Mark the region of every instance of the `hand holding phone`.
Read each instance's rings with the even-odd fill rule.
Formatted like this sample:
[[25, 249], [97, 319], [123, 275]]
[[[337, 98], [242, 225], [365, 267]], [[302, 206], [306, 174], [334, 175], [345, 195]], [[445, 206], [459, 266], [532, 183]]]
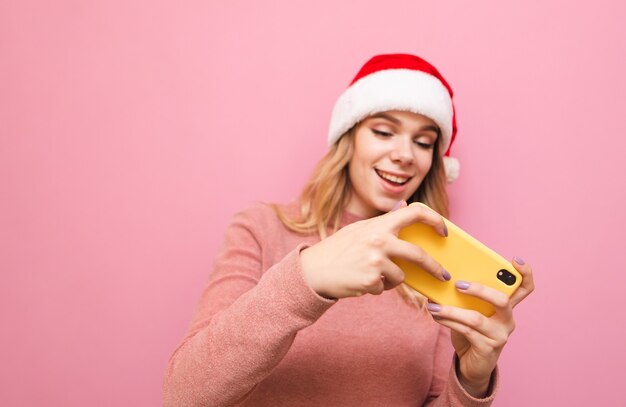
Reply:
[[444, 267], [453, 278], [449, 281], [444, 282], [437, 279], [417, 265], [396, 257], [392, 260], [406, 273], [404, 282], [434, 302], [443, 305], [450, 305], [475, 310], [486, 316], [492, 316], [495, 311], [492, 305], [478, 298], [459, 292], [455, 286], [456, 281], [476, 282], [493, 288], [505, 293], [510, 297], [520, 285], [522, 281], [522, 275], [513, 267], [511, 263], [447, 219], [443, 218], [448, 230], [448, 237], [443, 237], [438, 234], [428, 225], [421, 223], [416, 223], [400, 230], [398, 237], [420, 247]]

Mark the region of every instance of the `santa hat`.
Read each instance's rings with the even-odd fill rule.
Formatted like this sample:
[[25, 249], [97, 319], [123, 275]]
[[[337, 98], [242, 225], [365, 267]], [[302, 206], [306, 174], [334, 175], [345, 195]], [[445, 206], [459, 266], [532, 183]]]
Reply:
[[333, 144], [348, 130], [360, 121], [373, 114], [391, 110], [408, 111], [426, 116], [435, 122], [441, 130], [442, 148], [444, 152], [444, 165], [448, 182], [452, 182], [459, 176], [459, 162], [450, 156], [450, 147], [457, 133], [452, 89], [434, 66], [417, 56], [405, 54], [390, 54], [374, 56], [363, 66], [346, 90], [341, 94], [334, 107], [331, 118], [328, 139], [329, 146]]

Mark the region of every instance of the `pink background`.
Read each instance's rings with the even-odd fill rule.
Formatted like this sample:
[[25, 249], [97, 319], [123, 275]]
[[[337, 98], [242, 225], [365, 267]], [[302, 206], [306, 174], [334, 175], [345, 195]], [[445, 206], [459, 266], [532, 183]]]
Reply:
[[460, 132], [453, 152], [462, 162], [461, 179], [450, 188], [453, 220], [507, 257], [520, 256], [534, 266], [537, 290], [516, 312], [518, 327], [501, 358], [502, 386], [495, 406], [626, 405], [624, 390], [623, 310], [626, 306], [624, 262], [626, 143], [626, 56], [625, 3], [599, 0], [591, 7], [568, 1], [505, 2], [329, 1], [65, 1], [3, 0], [0, 4], [0, 352], [0, 406], [159, 406], [166, 359], [183, 336], [230, 215], [258, 200], [287, 201], [294, 197], [323, 153], [331, 106], [364, 61], [377, 52], [408, 52], [420, 54], [438, 66], [455, 89]]

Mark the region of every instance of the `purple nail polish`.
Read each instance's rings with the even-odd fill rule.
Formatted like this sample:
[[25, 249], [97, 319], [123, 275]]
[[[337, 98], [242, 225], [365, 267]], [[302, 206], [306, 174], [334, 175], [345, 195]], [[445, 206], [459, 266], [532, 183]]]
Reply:
[[398, 209], [399, 209], [405, 205], [405, 201], [403, 200], [399, 201], [394, 205], [394, 206], [391, 211], [393, 212], [394, 211]]
[[442, 275], [445, 280], [448, 281], [452, 278], [451, 277], [450, 273], [446, 270], [444, 268]]
[[441, 310], [441, 306], [436, 304], [430, 303], [428, 303], [427, 308], [430, 312], [440, 312]]
[[444, 222], [444, 233], [445, 237], [448, 237], [448, 229], [446, 224]]
[[456, 281], [455, 285], [458, 289], [465, 290], [469, 288], [470, 287], [470, 283], [467, 283], [469, 282], [458, 280], [460, 281]]
[[514, 259], [514, 261], [520, 265], [524, 265], [525, 264], [524, 260], [519, 257], [515, 256]]

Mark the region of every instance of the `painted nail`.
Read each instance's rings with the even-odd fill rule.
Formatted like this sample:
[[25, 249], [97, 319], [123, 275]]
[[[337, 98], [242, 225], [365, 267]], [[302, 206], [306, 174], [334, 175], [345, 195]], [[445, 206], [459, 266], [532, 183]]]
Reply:
[[467, 283], [469, 282], [458, 280], [460, 281], [456, 281], [455, 285], [458, 289], [465, 290], [469, 288], [470, 287], [470, 283]]
[[520, 265], [524, 265], [525, 264], [524, 260], [519, 257], [515, 256], [514, 259], [514, 261]]
[[445, 280], [448, 281], [452, 278], [451, 277], [450, 273], [446, 270], [444, 268], [442, 275]]
[[430, 303], [428, 303], [427, 307], [430, 312], [440, 312], [441, 310], [441, 306], [436, 304]]
[[406, 202], [403, 200], [399, 201], [394, 205], [394, 206], [391, 211], [394, 211], [401, 208], [401, 207], [406, 206]]

